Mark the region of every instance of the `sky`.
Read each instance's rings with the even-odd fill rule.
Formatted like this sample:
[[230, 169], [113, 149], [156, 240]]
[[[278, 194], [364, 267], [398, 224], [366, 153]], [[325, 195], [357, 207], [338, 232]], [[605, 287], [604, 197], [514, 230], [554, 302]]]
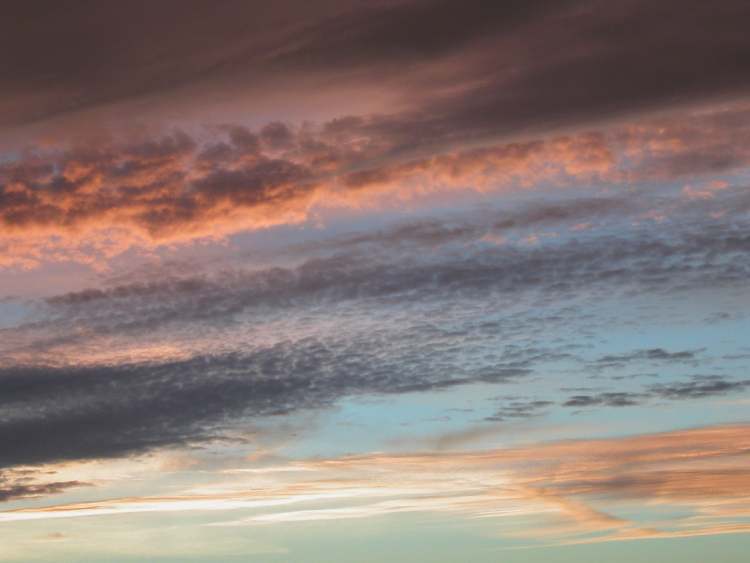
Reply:
[[750, 540], [750, 6], [743, 0], [556, 0], [481, 0], [72, 1], [10, 0], [0, 11], [0, 562], [517, 562], [746, 561]]

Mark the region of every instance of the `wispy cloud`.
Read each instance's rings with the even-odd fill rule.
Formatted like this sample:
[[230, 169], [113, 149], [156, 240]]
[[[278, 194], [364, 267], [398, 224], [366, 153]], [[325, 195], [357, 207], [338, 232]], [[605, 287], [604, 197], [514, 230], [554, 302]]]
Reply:
[[[234, 479], [203, 487], [200, 493], [185, 493], [170, 497], [130, 498], [0, 512], [0, 522], [147, 512], [253, 510], [252, 515], [214, 524], [231, 526], [369, 517], [400, 512], [445, 512], [468, 518], [500, 518], [503, 533], [536, 541], [561, 543], [623, 540], [647, 537], [674, 537], [748, 531], [750, 522], [735, 520], [750, 517], [750, 500], [743, 495], [750, 478], [746, 465], [748, 427], [744, 426], [719, 426], [632, 437], [553, 442], [499, 450], [402, 454], [372, 454], [339, 458], [292, 462], [263, 471], [263, 489], [249, 488], [240, 471], [224, 473]], [[657, 512], [679, 507], [681, 516], [639, 516], [635, 519], [618, 516], [624, 508], [645, 503]], [[521, 515], [539, 519], [532, 531], [514, 526], [513, 519]], [[302, 503], [304, 508], [287, 512], [283, 506]]]

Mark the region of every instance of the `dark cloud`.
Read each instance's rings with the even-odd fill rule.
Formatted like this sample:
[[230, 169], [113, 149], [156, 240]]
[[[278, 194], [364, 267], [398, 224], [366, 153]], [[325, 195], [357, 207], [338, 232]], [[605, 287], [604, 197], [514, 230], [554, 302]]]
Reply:
[[658, 378], [660, 374], [656, 373], [634, 373], [636, 374], [620, 375], [612, 376], [611, 379], [619, 381], [622, 380], [634, 379], [643, 378]]
[[[6, 125], [28, 122], [118, 101], [150, 96], [201, 83], [210, 83], [218, 78], [252, 73], [257, 79], [264, 49], [273, 50], [312, 18], [319, 18], [318, 11], [337, 13], [346, 3], [324, 0], [313, 7], [309, 3], [287, 0], [269, 5], [232, 0], [218, 4], [204, 0], [168, 0], [157, 4], [140, 0], [121, 5], [93, 6], [85, 0], [73, 0], [64, 9], [53, 2], [35, 0], [31, 2], [11, 2], [4, 5], [0, 34], [3, 46], [0, 57], [2, 100], [0, 122]], [[12, 48], [14, 56], [7, 54]]]
[[595, 395], [576, 395], [571, 397], [562, 404], [566, 407], [578, 407], [607, 406], [620, 407], [637, 405], [644, 396], [640, 393], [620, 392], [606, 392]]
[[5, 502], [24, 499], [43, 497], [63, 492], [69, 489], [90, 486], [89, 483], [78, 481], [63, 481], [39, 482], [40, 478], [48, 477], [45, 473], [29, 469], [15, 469], [0, 473], [0, 502]]
[[545, 400], [513, 400], [503, 404], [493, 415], [485, 418], [486, 421], [490, 421], [501, 422], [516, 419], [521, 419], [533, 417], [542, 414], [545, 408], [554, 404], [553, 402]]
[[[457, 125], [473, 135], [516, 131], [522, 129], [588, 121], [718, 94], [745, 93], [748, 86], [746, 71], [750, 62], [750, 45], [745, 38], [738, 20], [747, 17], [747, 4], [731, 1], [721, 16], [700, 1], [655, 3], [630, 1], [616, 4], [601, 2], [572, 4], [568, 10], [555, 10], [523, 27], [517, 36], [505, 37], [498, 43], [508, 50], [493, 57], [484, 84], [472, 92], [463, 94], [462, 100], [472, 100], [469, 104], [456, 100], [437, 103], [426, 120], [432, 132]], [[696, 79], [694, 68], [714, 65], [711, 79]], [[522, 64], [517, 62], [519, 52], [525, 53]], [[508, 76], [511, 67], [516, 74]]]
[[696, 360], [703, 349], [695, 350], [686, 350], [674, 352], [670, 352], [661, 348], [635, 350], [625, 354], [613, 354], [602, 356], [596, 360], [596, 364], [603, 367], [614, 366], [621, 366], [633, 362], [674, 362], [681, 363], [692, 362]]
[[290, 148], [294, 143], [295, 139], [295, 135], [288, 126], [280, 122], [272, 122], [263, 127], [260, 132], [260, 139], [272, 150], [281, 150]]
[[274, 59], [276, 63], [287, 67], [324, 68], [358, 68], [364, 65], [392, 65], [398, 67], [440, 58], [503, 32], [517, 30], [530, 19], [544, 16], [546, 12], [554, 12], [565, 4], [546, 0], [520, 1], [516, 0], [495, 4], [471, 0], [458, 7], [448, 0], [382, 3], [369, 11], [358, 8], [310, 27], [299, 39], [297, 44], [284, 51]]
[[215, 3], [202, 0], [170, 1], [155, 4], [141, 1], [93, 8], [80, 0], [63, 9], [47, 2], [16, 2], [4, 7], [2, 75], [0, 123], [19, 123], [127, 99], [167, 97], [178, 89], [209, 85], [238, 96], [272, 92], [281, 87], [293, 91], [314, 78], [313, 86], [324, 87], [334, 81], [392, 89], [419, 101], [417, 110], [381, 125], [395, 132], [423, 139], [505, 134], [549, 124], [578, 122], [713, 96], [741, 94], [747, 90], [750, 47], [743, 25], [748, 16], [747, 4], [739, 0], [724, 1], [719, 11], [698, 0], [655, 2], [628, 0], [620, 3], [533, 0], [492, 3], [474, 0], [458, 4], [445, 0], [424, 0], [365, 3], [333, 0], [314, 4], [287, 0], [269, 5], [236, 1]]
[[714, 376], [696, 376], [691, 381], [654, 385], [650, 387], [651, 392], [659, 397], [672, 400], [691, 399], [697, 399], [727, 394], [744, 390], [750, 386], [750, 379], [738, 380], [730, 380], [720, 376], [712, 375]]
[[566, 407], [579, 407], [608, 406], [620, 407], [640, 405], [654, 399], [677, 400], [683, 400], [700, 399], [740, 392], [750, 387], [750, 380], [734, 380], [725, 378], [721, 376], [713, 375], [709, 376], [694, 376], [688, 381], [678, 381], [667, 383], [650, 385], [638, 392], [604, 392], [596, 394], [578, 395], [572, 396], [562, 404]]
[[164, 446], [195, 443], [221, 437], [227, 430], [245, 427], [256, 417], [291, 415], [306, 410], [327, 407], [345, 396], [365, 394], [397, 394], [440, 390], [476, 382], [503, 383], [528, 375], [535, 360], [507, 362], [486, 357], [479, 363], [461, 360], [461, 349], [444, 348], [428, 340], [413, 340], [408, 348], [369, 335], [334, 341], [309, 339], [282, 343], [252, 351], [199, 356], [184, 361], [66, 367], [26, 366], [0, 368], [0, 467], [60, 460], [117, 456]]
[[[722, 95], [742, 96], [748, 89], [747, 71], [750, 60], [750, 45], [739, 22], [748, 16], [745, 3], [731, 1], [720, 15], [700, 1], [655, 3], [633, 0], [612, 5], [607, 3], [555, 2], [504, 3], [494, 7], [478, 1], [459, 7], [449, 2], [415, 3], [384, 10], [382, 18], [346, 18], [324, 23], [325, 34], [309, 36], [296, 51], [284, 53], [281, 60], [290, 64], [296, 54], [309, 65], [375, 66], [407, 66], [423, 59], [438, 65], [440, 56], [451, 47], [463, 57], [463, 66], [436, 80], [434, 72], [423, 80], [418, 74], [409, 82], [412, 99], [422, 99], [421, 106], [411, 113], [385, 117], [365, 126], [399, 139], [397, 151], [411, 152], [414, 148], [464, 141], [585, 123]], [[458, 95], [444, 94], [426, 98], [422, 92], [456, 88], [456, 82], [465, 84]], [[710, 76], [695, 77], [696, 68], [711, 68]], [[412, 18], [421, 21], [402, 32]], [[436, 32], [443, 24], [451, 29], [450, 33]], [[448, 38], [430, 48], [435, 37]]]

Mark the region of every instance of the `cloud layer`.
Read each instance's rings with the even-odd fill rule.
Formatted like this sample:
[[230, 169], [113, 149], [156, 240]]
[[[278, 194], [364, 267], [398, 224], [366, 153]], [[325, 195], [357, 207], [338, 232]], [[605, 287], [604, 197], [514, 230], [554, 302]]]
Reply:
[[[157, 536], [155, 554], [177, 533], [185, 555], [209, 533], [223, 534], [197, 550], [213, 561], [251, 526], [277, 526], [296, 542], [295, 523], [339, 521], [421, 513], [520, 547], [750, 532], [747, 404], [750, 249], [750, 4], [728, 0], [718, 8], [701, 0], [546, 1], [421, 0], [281, 2], [136, 1], [131, 2], [3, 5], [0, 26], [0, 499], [0, 525], [14, 537], [42, 529], [39, 537], [76, 547], [68, 528], [47, 528], [82, 516], [133, 515], [116, 523], [132, 547], [141, 530]], [[110, 539], [99, 519], [86, 533], [100, 541], [84, 558], [100, 560]], [[152, 526], [166, 511], [174, 515], [174, 530]], [[23, 538], [17, 553], [35, 553]]]
[[[494, 519], [501, 534], [524, 539], [529, 545], [578, 543], [747, 532], [750, 500], [744, 495], [750, 475], [747, 470], [748, 428], [742, 425], [709, 427], [621, 438], [552, 442], [505, 449], [466, 452], [418, 453], [397, 455], [375, 454], [304, 461], [255, 468], [237, 467], [223, 472], [223, 480], [201, 488], [200, 493], [188, 492], [168, 497], [123, 498], [0, 512], [2, 522], [124, 514], [138, 512], [251, 511], [250, 515], [228, 520], [224, 514], [213, 519], [213, 526], [241, 526], [362, 518], [407, 512], [444, 513]], [[632, 518], [612, 515], [604, 506], [617, 509], [648, 506], [649, 511]], [[532, 534], [522, 524], [531, 516], [536, 523]]]
[[[0, 124], [17, 125], [138, 100], [147, 100], [151, 118], [169, 102], [193, 100], [193, 111], [212, 104], [211, 92], [222, 91], [226, 100], [249, 95], [254, 101], [298, 91], [301, 85], [331, 93], [333, 80], [340, 90], [356, 87], [366, 92], [388, 89], [396, 96], [418, 101], [409, 121], [417, 128], [393, 124], [403, 130], [418, 130], [422, 137], [445, 132], [464, 137], [527, 129], [541, 124], [578, 122], [685, 101], [746, 93], [750, 48], [742, 25], [749, 13], [744, 1], [724, 2], [719, 12], [699, 1], [654, 3], [632, 0], [613, 6], [604, 2], [506, 2], [495, 7], [476, 0], [458, 5], [446, 1], [400, 0], [369, 5], [332, 0], [314, 8], [296, 0], [262, 8], [241, 2], [226, 2], [219, 8], [203, 0], [186, 2], [165, 2], [157, 7], [143, 1], [93, 10], [78, 1], [65, 10], [43, 8], [38, 4], [14, 6], [0, 34], [17, 49], [4, 56]], [[136, 33], [141, 38], [137, 46], [124, 39]]]

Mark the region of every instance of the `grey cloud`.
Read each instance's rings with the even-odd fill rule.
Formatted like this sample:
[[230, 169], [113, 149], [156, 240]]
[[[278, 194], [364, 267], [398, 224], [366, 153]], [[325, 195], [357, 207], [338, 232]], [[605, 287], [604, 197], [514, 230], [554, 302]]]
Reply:
[[485, 421], [501, 422], [516, 419], [521, 419], [533, 417], [542, 414], [545, 408], [555, 404], [551, 401], [543, 400], [513, 400], [503, 404], [493, 415], [484, 418]]
[[650, 387], [651, 392], [656, 395], [663, 398], [672, 400], [691, 399], [696, 399], [721, 395], [744, 390], [750, 386], [750, 379], [738, 380], [729, 380], [720, 376], [696, 376], [690, 381], [655, 385]]
[[481, 361], [466, 362], [461, 351], [444, 347], [431, 339], [412, 340], [406, 348], [396, 336], [384, 341], [379, 335], [367, 334], [334, 340], [305, 340], [284, 342], [246, 352], [206, 355], [172, 362], [60, 367], [23, 365], [0, 368], [0, 467], [51, 461], [116, 456], [164, 446], [199, 443], [221, 437], [228, 430], [252, 423], [253, 418], [294, 414], [300, 411], [328, 407], [343, 397], [364, 394], [397, 394], [440, 390], [477, 382], [505, 383], [529, 375], [535, 360], [528, 360], [523, 369], [486, 355]]
[[31, 469], [12, 469], [0, 473], [0, 502], [5, 502], [47, 496], [63, 492], [70, 489], [90, 486], [90, 483], [78, 481], [57, 481], [39, 482], [40, 478], [48, 477], [44, 472]]
[[375, 232], [343, 236], [325, 241], [300, 245], [296, 252], [307, 252], [330, 249], [345, 251], [361, 246], [401, 247], [411, 245], [428, 247], [475, 241], [492, 234], [506, 234], [511, 231], [553, 226], [557, 227], [588, 221], [596, 222], [631, 217], [639, 208], [632, 202], [624, 198], [612, 197], [594, 197], [590, 198], [575, 198], [549, 203], [528, 204], [515, 210], [487, 212], [468, 221], [464, 218], [436, 220], [425, 220], [398, 225]]
[[44, 497], [62, 492], [68, 489], [81, 487], [89, 484], [77, 481], [66, 481], [64, 482], [55, 482], [33, 485], [18, 485], [6, 486], [0, 485], [0, 502], [40, 497]]
[[656, 373], [637, 373], [633, 374], [612, 376], [611, 379], [614, 380], [622, 380], [644, 378], [658, 378], [660, 374]]
[[563, 405], [566, 407], [578, 407], [607, 406], [620, 407], [637, 405], [644, 396], [640, 393], [620, 392], [606, 392], [595, 395], [576, 395], [569, 398]]
[[698, 359], [700, 353], [704, 349], [694, 350], [686, 350], [674, 352], [670, 352], [661, 348], [635, 350], [625, 354], [613, 354], [602, 356], [596, 360], [596, 364], [603, 366], [619, 366], [634, 362], [675, 362], [680, 363], [691, 362]]
[[596, 394], [576, 395], [572, 396], [562, 404], [566, 407], [584, 407], [604, 406], [623, 407], [640, 405], [654, 399], [661, 399], [673, 401], [683, 400], [700, 399], [740, 392], [750, 387], [750, 380], [732, 380], [720, 376], [713, 375], [709, 376], [694, 376], [688, 381], [678, 381], [667, 383], [649, 385], [639, 392], [621, 391], [604, 392]]
[[[253, 272], [229, 271], [216, 276], [121, 286], [110, 289], [95, 289], [58, 296], [49, 300], [51, 321], [84, 323], [97, 331], [120, 330], [140, 330], [178, 321], [208, 322], [231, 319], [236, 314], [253, 309], [282, 311], [290, 307], [359, 302], [364, 299], [406, 303], [430, 302], [459, 293], [466, 298], [539, 291], [551, 297], [601, 291], [608, 292], [635, 288], [650, 292], [684, 290], [697, 287], [735, 286], [745, 283], [748, 273], [743, 258], [750, 249], [750, 234], [743, 228], [727, 229], [725, 224], [697, 223], [685, 229], [664, 234], [642, 235], [631, 238], [604, 235], [593, 239], [576, 239], [554, 245], [554, 252], [545, 246], [539, 248], [510, 245], [465, 250], [458, 256], [452, 253], [424, 255], [338, 256], [311, 260], [296, 269], [277, 268]], [[594, 365], [632, 361], [690, 361], [698, 351], [669, 352], [659, 349], [638, 351], [632, 356], [603, 358]]]

